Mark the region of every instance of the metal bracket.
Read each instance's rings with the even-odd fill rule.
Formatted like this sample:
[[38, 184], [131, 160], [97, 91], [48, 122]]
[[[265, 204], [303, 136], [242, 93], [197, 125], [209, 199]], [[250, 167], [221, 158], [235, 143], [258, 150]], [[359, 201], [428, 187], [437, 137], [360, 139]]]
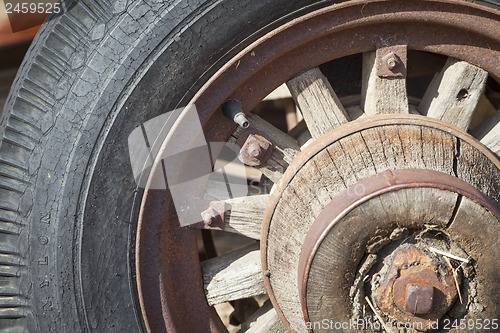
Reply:
[[407, 73], [407, 45], [395, 45], [391, 46], [387, 46], [381, 47], [376, 50], [376, 64], [377, 76], [382, 77], [406, 77]]
[[245, 131], [241, 133], [236, 142], [237, 145], [241, 147], [240, 151], [238, 155], [239, 160], [245, 164], [251, 166], [258, 166], [264, 163], [271, 157], [273, 149], [273, 145], [269, 137], [260, 131], [251, 129]]

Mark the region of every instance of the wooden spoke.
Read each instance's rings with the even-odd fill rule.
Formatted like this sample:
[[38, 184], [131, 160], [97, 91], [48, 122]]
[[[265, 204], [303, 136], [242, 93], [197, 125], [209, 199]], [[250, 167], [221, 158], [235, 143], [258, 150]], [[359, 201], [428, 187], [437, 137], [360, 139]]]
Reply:
[[478, 139], [486, 146], [491, 150], [497, 154], [500, 154], [500, 110], [499, 110], [487, 119], [472, 132], [472, 135]]
[[455, 59], [449, 58], [441, 71], [433, 80], [429, 86], [419, 106], [419, 110], [421, 114], [447, 122], [463, 130], [467, 130], [481, 95], [484, 89], [488, 74], [485, 70], [463, 61], [459, 61]]
[[220, 172], [214, 172], [208, 180], [203, 199], [207, 201], [221, 201], [230, 199], [233, 197], [243, 197], [256, 195], [264, 193], [265, 189], [260, 186], [254, 185], [249, 186], [246, 179], [228, 176]]
[[[250, 125], [250, 129], [260, 131], [270, 138], [273, 145], [273, 150], [271, 158], [256, 168], [259, 170], [272, 181], [275, 182], [279, 181], [289, 164], [295, 157], [300, 152], [300, 148], [296, 140], [287, 134], [283, 132], [256, 115], [252, 114], [247, 115]], [[242, 129], [238, 128], [227, 142], [235, 143], [237, 138], [242, 133]]]
[[487, 96], [483, 93], [480, 97], [471, 122], [469, 126], [469, 131], [473, 131], [487, 119], [491, 116], [497, 111], [495, 107], [491, 102]]
[[209, 305], [219, 304], [224, 302], [265, 294], [266, 292], [263, 280], [260, 257], [259, 244], [255, 243], [233, 252], [209, 260], [201, 263], [205, 293]]
[[409, 109], [406, 88], [406, 77], [378, 77], [376, 73], [376, 52], [372, 51], [363, 54], [362, 94], [361, 105], [366, 115], [401, 113], [405, 114], [409, 113]]
[[240, 234], [255, 239], [260, 239], [261, 227], [265, 209], [269, 198], [269, 194], [265, 194], [261, 195], [257, 195], [248, 197], [230, 199], [225, 202], [231, 206], [229, 211], [225, 214], [225, 226], [224, 230], [227, 231]]
[[269, 300], [263, 306], [244, 323], [238, 333], [266, 333], [270, 332], [277, 333], [283, 333], [287, 332], [285, 325], [281, 321]]
[[288, 81], [287, 85], [293, 97], [301, 112], [313, 138], [317, 138], [330, 131], [349, 121], [349, 117], [330, 84], [327, 79], [318, 68], [313, 68]]
[[354, 120], [366, 117], [366, 115], [360, 105], [354, 105], [346, 107], [346, 110], [351, 120]]
[[[202, 222], [197, 223], [190, 226], [192, 228], [216, 230], [220, 230], [238, 234], [247, 237], [258, 240], [260, 239], [262, 220], [264, 216], [265, 208], [269, 199], [269, 194], [264, 194], [260, 195], [255, 195], [244, 197], [234, 198], [223, 200], [226, 204], [227, 209], [224, 215], [224, 220], [221, 226], [220, 222], [213, 225], [206, 225]], [[257, 187], [256, 190], [263, 190], [265, 189]]]
[[288, 134], [296, 139], [299, 145], [301, 146], [310, 139], [312, 138], [312, 137], [305, 121], [302, 119]]
[[214, 166], [214, 170], [217, 172], [222, 172], [221, 168], [226, 175], [233, 177], [246, 177], [246, 179], [256, 182], [260, 181], [262, 173], [255, 169], [251, 167], [243, 165], [240, 161], [233, 161], [217, 160]]

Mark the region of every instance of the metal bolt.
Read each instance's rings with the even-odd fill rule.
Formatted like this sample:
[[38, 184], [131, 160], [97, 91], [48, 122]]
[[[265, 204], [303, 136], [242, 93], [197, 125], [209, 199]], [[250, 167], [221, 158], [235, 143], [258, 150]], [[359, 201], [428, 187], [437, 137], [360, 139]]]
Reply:
[[394, 52], [391, 52], [384, 56], [383, 60], [389, 69], [394, 69], [399, 63], [400, 62], [398, 58]]
[[260, 145], [258, 143], [254, 143], [250, 145], [249, 144], [248, 151], [249, 155], [253, 156], [254, 157], [258, 157], [261, 153], [262, 149]]
[[259, 166], [270, 158], [272, 154], [272, 143], [267, 139], [261, 135], [257, 134], [250, 133], [245, 139], [239, 140], [241, 141], [245, 140], [241, 147], [238, 157], [244, 164], [251, 166]]
[[202, 212], [201, 215], [202, 219], [205, 224], [205, 225], [209, 226], [215, 223], [217, 214], [219, 213], [214, 209], [212, 208], [208, 208], [208, 209]]
[[201, 217], [206, 229], [217, 229], [221, 230], [224, 228], [225, 214], [228, 209], [231, 207], [223, 201], [211, 201], [207, 209], [201, 212]]
[[408, 284], [406, 287], [405, 310], [406, 312], [417, 315], [422, 314], [429, 314], [432, 310], [433, 306], [434, 294], [434, 287], [430, 285], [424, 284], [419, 284], [415, 283], [413, 284]]
[[454, 278], [453, 271], [445, 266], [441, 265], [438, 259], [423, 252], [413, 245], [403, 245], [395, 251], [390, 267], [382, 277], [379, 284], [374, 291], [373, 296], [380, 310], [400, 321], [410, 321], [423, 323], [424, 331], [430, 330], [429, 320], [439, 320], [449, 310], [457, 295], [457, 291]]

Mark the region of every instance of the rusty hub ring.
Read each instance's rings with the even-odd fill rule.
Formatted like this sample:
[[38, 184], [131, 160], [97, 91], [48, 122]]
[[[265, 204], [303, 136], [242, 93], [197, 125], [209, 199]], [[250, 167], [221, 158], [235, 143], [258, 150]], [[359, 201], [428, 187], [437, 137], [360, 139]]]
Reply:
[[[469, 198], [484, 207], [500, 221], [500, 211], [490, 199], [468, 183], [451, 175], [432, 170], [420, 169], [405, 169], [401, 170], [389, 170], [364, 179], [342, 192], [327, 205], [316, 219], [310, 229], [304, 242], [299, 261], [298, 277], [299, 281], [299, 294], [303, 312], [306, 322], [310, 321], [307, 303], [307, 287], [309, 274], [313, 260], [318, 249], [330, 230], [355, 208], [372, 199], [388, 192], [411, 188], [434, 188], [457, 193]], [[447, 284], [453, 286], [453, 277], [448, 275]], [[364, 188], [365, 190], [361, 195], [357, 194], [356, 188]], [[428, 315], [423, 321], [438, 319]], [[448, 307], [452, 304], [448, 299]], [[360, 244], [361, 248], [367, 244]], [[440, 311], [447, 311], [446, 307]], [[419, 320], [415, 316], [412, 320]]]
[[[219, 108], [227, 98], [238, 99], [246, 112], [254, 108], [265, 96], [282, 83], [301, 72], [325, 62], [344, 56], [374, 50], [376, 46], [373, 39], [368, 41], [357, 37], [362, 36], [386, 36], [397, 37], [390, 33], [395, 31], [408, 42], [408, 48], [447, 55], [473, 63], [487, 70], [496, 77], [500, 77], [500, 72], [496, 60], [500, 54], [499, 13], [492, 9], [471, 3], [448, 1], [374, 1], [360, 0], [326, 7], [289, 22], [254, 42], [227, 63], [204, 85], [189, 103], [196, 104], [207, 142], [226, 141], [235, 128], [234, 124], [223, 117]], [[148, 331], [225, 331], [216, 313], [206, 305], [196, 248], [195, 230], [180, 229], [170, 196], [165, 191], [149, 190], [144, 193], [139, 220], [136, 247], [137, 287], [144, 321]], [[166, 141], [175, 134], [179, 127], [175, 125]], [[181, 115], [176, 124], [181, 124], [185, 118]], [[437, 37], [434, 33], [437, 28], [441, 32]]]

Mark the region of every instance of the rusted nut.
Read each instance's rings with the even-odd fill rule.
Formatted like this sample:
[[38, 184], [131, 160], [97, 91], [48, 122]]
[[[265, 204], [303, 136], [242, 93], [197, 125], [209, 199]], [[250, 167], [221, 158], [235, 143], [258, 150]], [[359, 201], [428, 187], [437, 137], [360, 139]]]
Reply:
[[388, 315], [402, 322], [409, 321], [422, 323], [423, 331], [430, 330], [429, 323], [439, 319], [449, 310], [456, 298], [457, 292], [452, 272], [447, 266], [441, 265], [428, 255], [422, 252], [412, 245], [405, 248], [397, 250], [390, 268], [377, 289], [373, 295], [378, 307]]
[[251, 166], [258, 166], [262, 164], [268, 160], [271, 156], [273, 147], [271, 142], [267, 139], [261, 135], [252, 133], [253, 134], [249, 134], [241, 148], [238, 157], [244, 164]]
[[405, 77], [407, 74], [407, 45], [393, 45], [391, 46], [382, 46], [376, 49], [376, 70], [377, 76], [382, 77]]
[[219, 214], [213, 208], [209, 208], [201, 213], [201, 215], [202, 219], [205, 224], [205, 225], [210, 226], [216, 222], [216, 216]]
[[258, 158], [261, 154], [262, 156], [263, 151], [262, 147], [258, 144], [257, 143], [253, 143], [249, 145], [248, 150], [249, 155], [253, 157]]
[[225, 213], [228, 205], [223, 201], [212, 201], [207, 209], [201, 212], [201, 217], [204, 224], [206, 228], [214, 229], [224, 229]]
[[391, 52], [384, 56], [383, 61], [386, 64], [387, 68], [391, 69], [391, 70], [395, 68], [400, 62], [398, 58], [394, 52]]
[[414, 283], [411, 283], [406, 286], [405, 311], [411, 314], [429, 314], [432, 310], [433, 306], [434, 292], [434, 287], [431, 285]]

